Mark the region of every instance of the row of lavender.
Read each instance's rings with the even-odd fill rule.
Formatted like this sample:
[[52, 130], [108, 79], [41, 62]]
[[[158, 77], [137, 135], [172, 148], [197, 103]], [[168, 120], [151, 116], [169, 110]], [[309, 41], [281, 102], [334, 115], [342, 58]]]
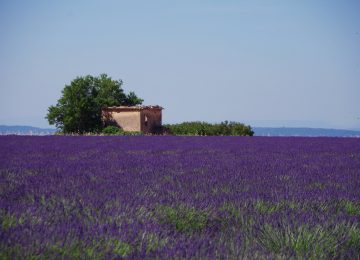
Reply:
[[0, 258], [59, 257], [74, 258], [124, 257], [135, 258], [170, 257], [201, 258], [211, 257], [224, 258], [280, 258], [302, 257], [324, 258], [333, 257], [347, 258], [360, 257], [360, 138], [277, 138], [255, 137], [175, 137], [171, 136], [75, 137], [58, 136], [40, 137], [0, 136]]

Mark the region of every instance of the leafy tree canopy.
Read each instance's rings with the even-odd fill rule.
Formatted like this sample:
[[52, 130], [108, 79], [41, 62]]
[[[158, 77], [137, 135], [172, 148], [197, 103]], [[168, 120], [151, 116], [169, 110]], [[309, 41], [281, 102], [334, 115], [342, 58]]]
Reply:
[[46, 117], [50, 125], [54, 125], [60, 130], [65, 133], [74, 133], [97, 132], [102, 129], [101, 114], [101, 108], [105, 106], [118, 106], [122, 105], [127, 106], [140, 105], [144, 101], [133, 92], [126, 94], [122, 88], [123, 82], [122, 80], [114, 80], [105, 74], [101, 74], [100, 76], [96, 77], [90, 75], [83, 77], [78, 77], [72, 81], [70, 85], [66, 85], [62, 91], [62, 96], [57, 102], [56, 106], [50, 106]]

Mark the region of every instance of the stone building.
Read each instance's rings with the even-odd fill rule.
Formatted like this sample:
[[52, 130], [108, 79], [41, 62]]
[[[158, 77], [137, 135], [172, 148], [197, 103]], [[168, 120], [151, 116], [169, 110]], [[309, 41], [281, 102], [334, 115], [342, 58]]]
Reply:
[[140, 131], [144, 133], [152, 133], [156, 132], [158, 128], [162, 125], [162, 107], [157, 105], [153, 106], [126, 106], [110, 107], [106, 107], [102, 109], [102, 119], [105, 125], [114, 125], [120, 127], [125, 131]]

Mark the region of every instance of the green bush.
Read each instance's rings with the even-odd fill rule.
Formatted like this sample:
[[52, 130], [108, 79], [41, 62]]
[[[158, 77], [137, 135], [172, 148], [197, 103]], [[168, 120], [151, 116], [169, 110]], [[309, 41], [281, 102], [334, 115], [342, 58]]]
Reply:
[[124, 131], [120, 128], [115, 126], [109, 126], [105, 127], [102, 131], [102, 134], [107, 135], [124, 135]]
[[138, 131], [124, 131], [123, 129], [112, 125], [113, 126], [108, 126], [103, 129], [101, 133], [105, 135], [121, 135], [134, 136], [143, 135], [143, 133]]
[[218, 124], [212, 124], [205, 122], [201, 122], [198, 121], [194, 122], [186, 122], [178, 124], [169, 124], [164, 126], [171, 134], [178, 135], [189, 135], [212, 136], [253, 136], [254, 132], [252, 131], [251, 127], [237, 122], [231, 122], [225, 121]]
[[132, 136], [137, 136], [142, 135], [144, 134], [140, 131], [125, 131], [124, 130], [123, 135]]

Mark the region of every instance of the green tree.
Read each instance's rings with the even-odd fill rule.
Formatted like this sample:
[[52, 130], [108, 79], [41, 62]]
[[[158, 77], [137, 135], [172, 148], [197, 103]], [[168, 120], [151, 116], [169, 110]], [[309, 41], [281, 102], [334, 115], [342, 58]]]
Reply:
[[130, 106], [132, 106], [140, 104], [144, 101], [143, 100], [136, 96], [137, 95], [133, 92], [128, 92], [130, 93], [126, 96], [125, 100], [125, 103]]
[[101, 74], [98, 78], [90, 75], [83, 77], [78, 77], [72, 81], [70, 85], [66, 85], [62, 91], [62, 96], [57, 102], [56, 106], [50, 106], [46, 117], [50, 125], [54, 125], [60, 130], [65, 133], [73, 133], [98, 132], [102, 129], [101, 114], [101, 108], [105, 106], [118, 106], [123, 105], [125, 106], [138, 105], [142, 104], [143, 100], [136, 96], [134, 92], [130, 92], [127, 96], [122, 88], [123, 82], [122, 80], [113, 80], [105, 74]]

